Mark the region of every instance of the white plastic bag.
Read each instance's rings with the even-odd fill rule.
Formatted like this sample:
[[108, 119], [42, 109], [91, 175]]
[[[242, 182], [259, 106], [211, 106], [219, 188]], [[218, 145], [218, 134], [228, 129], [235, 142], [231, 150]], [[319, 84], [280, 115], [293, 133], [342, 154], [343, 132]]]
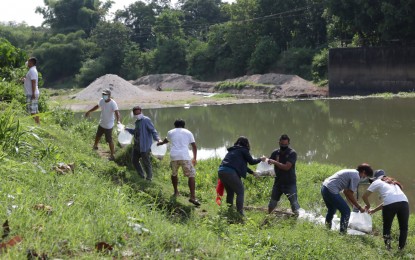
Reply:
[[120, 132], [124, 130], [125, 129], [125, 125], [121, 124], [123, 123], [118, 123], [117, 126], [117, 132]]
[[153, 155], [157, 158], [161, 160], [163, 158], [167, 151], [167, 145], [165, 144], [157, 146], [157, 142], [153, 142], [151, 146], [151, 151]]
[[121, 147], [124, 147], [130, 144], [131, 144], [133, 136], [127, 131], [125, 129], [121, 131], [118, 136], [118, 142], [120, 143]]
[[352, 212], [349, 220], [349, 228], [355, 230], [363, 232], [368, 233], [372, 232], [372, 218], [368, 213]]
[[273, 165], [269, 165], [267, 161], [266, 162], [262, 162], [262, 161], [258, 164], [257, 165], [256, 172], [258, 176], [268, 176], [275, 177], [275, 174]]

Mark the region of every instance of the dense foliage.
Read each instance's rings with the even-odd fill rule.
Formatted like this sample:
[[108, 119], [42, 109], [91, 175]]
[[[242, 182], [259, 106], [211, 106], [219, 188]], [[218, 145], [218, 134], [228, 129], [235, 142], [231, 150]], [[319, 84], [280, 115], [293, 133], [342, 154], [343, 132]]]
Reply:
[[151, 73], [175, 73], [188, 74], [204, 80], [223, 79], [246, 74], [274, 72], [296, 74], [304, 78], [324, 83], [327, 78], [327, 50], [332, 47], [357, 46], [408, 45], [414, 44], [415, 4], [408, 0], [398, 2], [389, 0], [374, 1], [302, 0], [237, 0], [231, 4], [220, 0], [180, 0], [174, 7], [169, 0], [147, 0], [138, 1], [118, 11], [109, 19], [107, 15], [112, 2], [100, 0], [45, 1], [45, 7], [36, 9], [44, 18], [44, 26], [37, 28], [19, 24], [0, 25], [0, 36], [29, 55], [36, 55], [39, 59], [39, 70], [43, 73], [46, 85], [54, 88], [71, 85], [84, 87], [97, 77], [111, 72], [130, 80]]

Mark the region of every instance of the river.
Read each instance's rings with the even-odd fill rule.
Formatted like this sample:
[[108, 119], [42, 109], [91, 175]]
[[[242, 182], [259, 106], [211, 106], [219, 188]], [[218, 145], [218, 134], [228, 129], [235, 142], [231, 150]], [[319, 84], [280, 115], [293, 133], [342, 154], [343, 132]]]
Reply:
[[[168, 130], [174, 128], [173, 123], [176, 118], [183, 118], [186, 122], [186, 128], [193, 132], [198, 148], [198, 158], [202, 159], [216, 156], [223, 157], [226, 153], [226, 148], [234, 143], [238, 136], [243, 135], [249, 138], [251, 146], [251, 153], [255, 156], [264, 155], [268, 157], [274, 149], [278, 147], [278, 139], [281, 134], [288, 134], [291, 139], [291, 145], [297, 152], [299, 161], [335, 164], [348, 168], [355, 168], [359, 163], [367, 162], [375, 169], [384, 169], [387, 174], [399, 180], [404, 186], [405, 192], [409, 198], [412, 212], [414, 212], [415, 190], [415, 175], [411, 172], [415, 167], [414, 149], [415, 139], [415, 100], [411, 98], [393, 98], [389, 99], [375, 98], [367, 98], [356, 100], [335, 99], [317, 100], [301, 100], [282, 102], [276, 102], [184, 108], [185, 107], [152, 109], [143, 109], [143, 113], [151, 118], [162, 137], [166, 136]], [[125, 125], [129, 120], [129, 111], [123, 111]]]

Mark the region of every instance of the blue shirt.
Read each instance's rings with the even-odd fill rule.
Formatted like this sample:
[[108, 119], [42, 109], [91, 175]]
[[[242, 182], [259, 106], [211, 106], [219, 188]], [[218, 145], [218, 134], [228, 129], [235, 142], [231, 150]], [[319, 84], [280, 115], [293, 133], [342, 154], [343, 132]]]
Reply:
[[135, 129], [126, 128], [127, 131], [134, 136], [135, 142], [139, 142], [139, 147], [135, 147], [135, 150], [139, 148], [140, 152], [149, 152], [151, 148], [152, 142], [153, 140], [156, 141], [160, 140], [159, 136], [150, 118], [145, 116], [140, 120], [135, 121]]

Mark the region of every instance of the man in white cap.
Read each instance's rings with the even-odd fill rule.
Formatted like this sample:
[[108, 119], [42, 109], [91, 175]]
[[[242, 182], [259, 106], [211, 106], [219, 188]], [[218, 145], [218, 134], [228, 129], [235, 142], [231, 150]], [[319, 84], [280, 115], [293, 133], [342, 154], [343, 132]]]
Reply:
[[101, 107], [101, 112], [99, 125], [96, 134], [95, 141], [93, 147], [94, 151], [98, 149], [98, 144], [103, 134], [105, 134], [106, 141], [109, 145], [110, 151], [110, 155], [109, 160], [114, 160], [114, 151], [115, 153], [114, 143], [112, 137], [112, 131], [114, 123], [115, 116], [119, 125], [120, 121], [120, 115], [117, 104], [111, 97], [111, 91], [108, 89], [104, 89], [102, 93], [102, 98], [93, 108], [86, 112], [85, 117], [89, 117], [90, 113]]

